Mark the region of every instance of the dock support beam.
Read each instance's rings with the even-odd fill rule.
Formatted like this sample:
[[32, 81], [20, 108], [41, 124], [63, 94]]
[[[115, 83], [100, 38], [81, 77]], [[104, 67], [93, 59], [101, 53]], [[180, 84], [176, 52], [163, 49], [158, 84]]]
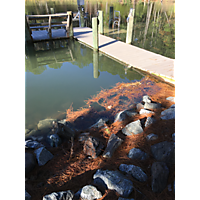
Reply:
[[93, 51], [93, 76], [94, 78], [98, 78], [100, 74], [98, 70], [99, 66], [99, 56], [97, 51]]
[[131, 44], [133, 35], [133, 30], [134, 18], [134, 14], [135, 10], [134, 8], [132, 14], [129, 18], [129, 20], [127, 26], [127, 32], [126, 39], [126, 43]]
[[103, 24], [104, 26], [103, 21], [103, 11], [99, 10], [98, 13], [99, 13], [98, 18], [99, 22], [98, 29], [99, 27], [99, 32], [100, 34], [104, 34], [104, 28]]
[[98, 51], [99, 42], [98, 37], [98, 18], [97, 17], [93, 17], [92, 20], [92, 24], [93, 38], [93, 47], [95, 51]]

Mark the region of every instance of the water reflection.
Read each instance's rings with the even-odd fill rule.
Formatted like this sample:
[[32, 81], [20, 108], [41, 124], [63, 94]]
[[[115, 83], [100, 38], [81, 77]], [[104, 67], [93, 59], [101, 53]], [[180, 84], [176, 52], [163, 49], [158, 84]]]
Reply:
[[127, 74], [125, 74], [123, 65], [99, 53], [98, 53], [74, 40], [61, 40], [63, 41], [42, 42], [31, 45], [26, 45], [26, 84], [25, 82], [26, 90], [26, 128], [35, 128], [39, 120], [47, 118], [60, 119], [64, 118], [66, 115], [65, 111], [69, 108], [72, 103], [75, 110], [85, 105], [84, 100], [86, 100], [103, 88], [108, 89], [110, 88], [119, 82], [127, 82], [139, 80], [144, 76], [133, 70], [128, 69]]

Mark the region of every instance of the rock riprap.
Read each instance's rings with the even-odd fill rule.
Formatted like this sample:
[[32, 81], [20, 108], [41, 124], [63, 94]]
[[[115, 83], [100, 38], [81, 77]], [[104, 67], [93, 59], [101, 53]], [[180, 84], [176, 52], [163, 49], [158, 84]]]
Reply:
[[175, 105], [176, 104], [172, 105], [173, 106], [161, 112], [161, 119], [164, 120], [175, 119]]
[[56, 134], [52, 134], [47, 137], [49, 143], [51, 147], [58, 147], [62, 142], [61, 138]]
[[38, 148], [44, 146], [42, 144], [36, 141], [28, 140], [26, 140], [25, 143], [25, 148], [32, 148], [33, 149]]
[[25, 200], [31, 200], [31, 196], [25, 189]]
[[54, 125], [52, 124], [54, 120], [55, 121], [57, 120], [55, 119], [43, 119], [45, 120], [40, 120], [37, 126], [38, 128], [38, 130], [46, 129], [50, 128], [49, 129]]
[[65, 191], [57, 192], [54, 192], [50, 194], [45, 195], [43, 198], [43, 200], [72, 200], [74, 196], [74, 195], [73, 191], [69, 190]]
[[132, 122], [126, 125], [122, 130], [123, 134], [128, 135], [126, 136], [137, 134], [139, 134], [143, 132], [143, 130], [140, 120], [139, 120]]
[[144, 152], [138, 148], [133, 148], [129, 151], [128, 156], [129, 158], [134, 159], [142, 160], [146, 160], [148, 157], [147, 153]]
[[148, 135], [147, 134], [146, 138], [148, 141], [152, 141], [158, 139], [158, 135], [157, 135], [153, 133], [152, 133]]
[[97, 188], [91, 185], [87, 185], [83, 187], [81, 191], [80, 196], [82, 199], [83, 200], [93, 200], [101, 198], [102, 196], [101, 192], [96, 189]]
[[108, 189], [112, 190], [116, 190], [122, 197], [128, 197], [133, 190], [133, 185], [132, 181], [128, 179], [125, 175], [122, 174], [118, 171], [114, 171], [104, 170], [98, 169], [94, 175], [93, 174], [93, 179], [100, 178], [104, 182]]

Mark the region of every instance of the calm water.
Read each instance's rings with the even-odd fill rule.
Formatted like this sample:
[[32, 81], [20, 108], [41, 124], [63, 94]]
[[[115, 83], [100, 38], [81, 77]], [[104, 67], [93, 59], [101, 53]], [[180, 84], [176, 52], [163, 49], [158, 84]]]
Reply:
[[80, 107], [85, 105], [84, 99], [85, 100], [96, 94], [103, 88], [110, 88], [118, 82], [128, 82], [142, 79], [142, 75], [133, 70], [128, 70], [125, 75], [125, 70], [123, 65], [103, 55], [94, 52], [89, 48], [76, 41], [63, 40], [60, 41], [37, 43], [33, 46], [26, 46], [26, 80], [25, 84], [26, 88], [25, 101], [26, 105], [25, 110], [26, 124], [26, 128], [32, 129], [35, 128], [39, 120], [47, 118], [56, 118], [61, 119], [66, 116], [65, 112], [73, 102], [74, 111]]

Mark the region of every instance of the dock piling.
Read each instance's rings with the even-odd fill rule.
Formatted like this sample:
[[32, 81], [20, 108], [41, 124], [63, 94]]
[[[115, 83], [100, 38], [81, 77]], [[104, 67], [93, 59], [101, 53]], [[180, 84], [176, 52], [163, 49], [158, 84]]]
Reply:
[[97, 53], [97, 51], [93, 51], [93, 76], [94, 78], [98, 78], [100, 73], [99, 72], [98, 68], [99, 68], [98, 51]]
[[99, 27], [99, 32], [100, 34], [104, 34], [104, 30], [103, 21], [103, 11], [99, 10], [98, 13], [99, 13], [98, 18], [99, 22], [98, 29]]
[[109, 19], [109, 28], [112, 28], [113, 14], [113, 6], [110, 6]]
[[95, 51], [98, 51], [99, 42], [98, 39], [98, 18], [97, 17], [93, 17], [92, 20], [92, 25], [93, 39], [93, 47]]
[[67, 33], [67, 37], [73, 37], [73, 30], [72, 15], [72, 11], [68, 11], [67, 14], [68, 14], [67, 23], [66, 29]]
[[132, 12], [131, 16], [129, 18], [127, 26], [127, 32], [126, 39], [126, 43], [131, 44], [133, 35], [133, 29], [134, 19], [134, 15], [135, 9], [133, 9]]

